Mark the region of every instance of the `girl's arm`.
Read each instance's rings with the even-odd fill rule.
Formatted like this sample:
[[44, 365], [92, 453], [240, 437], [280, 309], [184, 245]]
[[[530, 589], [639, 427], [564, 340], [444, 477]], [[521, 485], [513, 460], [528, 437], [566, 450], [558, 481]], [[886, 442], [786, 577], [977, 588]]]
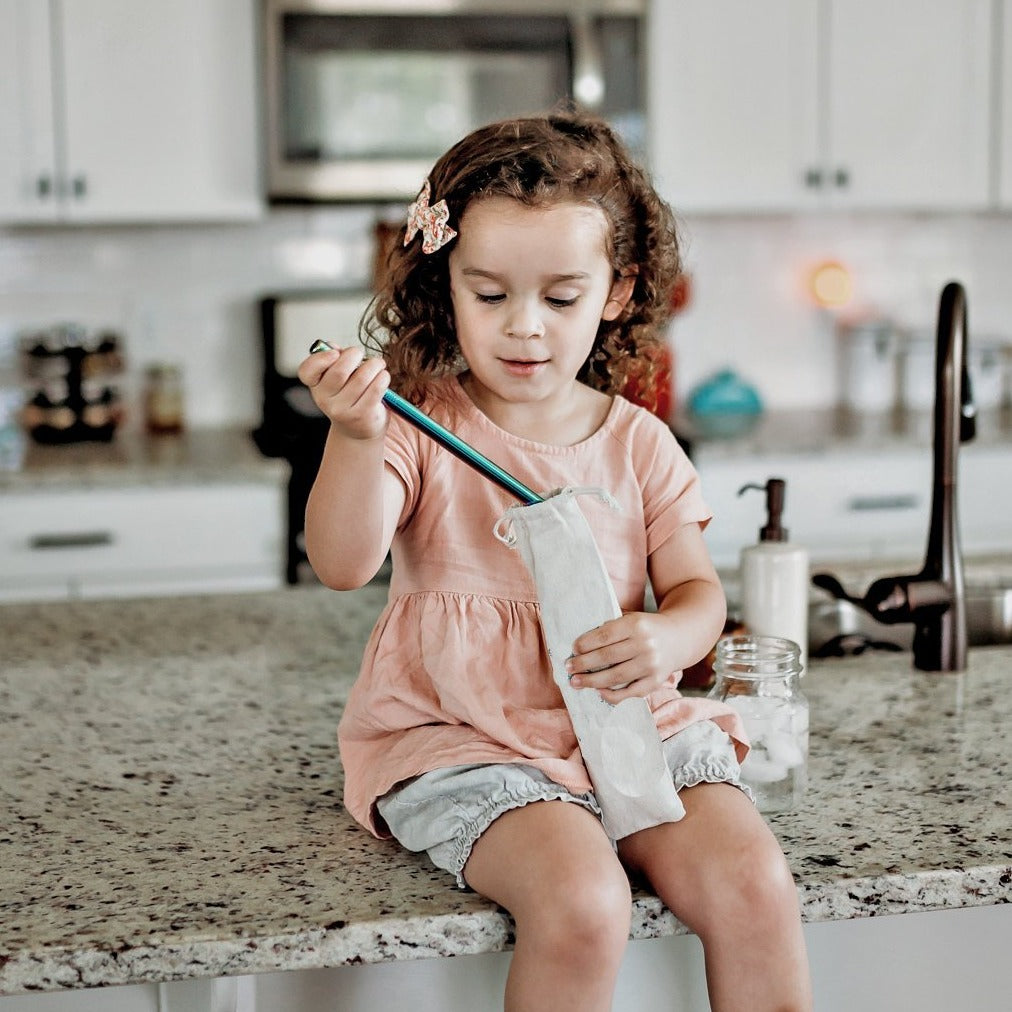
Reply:
[[630, 696], [644, 696], [660, 687], [673, 672], [681, 670], [705, 656], [721, 634], [726, 616], [725, 597], [697, 522], [683, 525], [649, 557], [649, 574], [658, 604], [657, 613], [629, 612], [581, 635], [574, 644], [574, 657], [567, 663], [574, 687], [595, 687], [607, 701], [615, 703]]
[[307, 556], [318, 578], [332, 589], [354, 589], [371, 580], [386, 557], [406, 498], [402, 482], [384, 462], [384, 437], [389, 417], [381, 399], [389, 384], [389, 375], [381, 359], [364, 360], [361, 348], [348, 348], [314, 353], [301, 364], [298, 378], [309, 387], [314, 400], [331, 422], [320, 468], [307, 503], [305, 533]]

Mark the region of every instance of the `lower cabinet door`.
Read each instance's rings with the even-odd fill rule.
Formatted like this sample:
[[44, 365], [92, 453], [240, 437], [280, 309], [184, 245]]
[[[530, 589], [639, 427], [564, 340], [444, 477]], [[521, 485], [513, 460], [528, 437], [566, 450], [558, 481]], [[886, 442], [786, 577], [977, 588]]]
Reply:
[[8, 492], [0, 502], [0, 600], [40, 600], [64, 597], [121, 596], [262, 589], [280, 586], [283, 576], [284, 489], [274, 485], [254, 482], [205, 486], [123, 488], [64, 492]]

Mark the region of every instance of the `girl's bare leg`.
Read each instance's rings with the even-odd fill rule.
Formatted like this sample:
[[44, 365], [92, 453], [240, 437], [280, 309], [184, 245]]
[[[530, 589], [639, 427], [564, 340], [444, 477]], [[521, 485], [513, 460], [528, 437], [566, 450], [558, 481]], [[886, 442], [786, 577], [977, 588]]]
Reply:
[[622, 841], [618, 850], [630, 869], [642, 875], [673, 913], [698, 935], [703, 943], [709, 996], [712, 1012], [761, 1012], [811, 1010], [811, 986], [795, 885], [779, 844], [749, 799], [729, 784], [702, 784], [679, 792], [687, 810], [684, 820], [647, 829]]
[[608, 1012], [630, 929], [631, 893], [627, 875], [597, 819], [581, 806], [565, 801], [543, 801], [506, 812], [478, 839], [463, 872], [470, 887], [508, 909], [516, 925], [516, 942], [506, 987], [505, 1010], [519, 1012]]

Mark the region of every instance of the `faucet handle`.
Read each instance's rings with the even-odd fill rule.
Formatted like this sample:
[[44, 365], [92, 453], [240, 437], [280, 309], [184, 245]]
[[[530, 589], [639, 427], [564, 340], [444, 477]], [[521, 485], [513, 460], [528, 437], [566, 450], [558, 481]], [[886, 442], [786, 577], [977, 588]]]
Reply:
[[811, 584], [827, 591], [836, 599], [847, 601], [863, 608], [864, 604], [863, 599], [852, 597], [845, 589], [838, 579], [831, 574], [820, 572], [812, 575]]
[[834, 598], [846, 601], [861, 609], [880, 622], [889, 624], [912, 620], [908, 609], [907, 586], [912, 577], [888, 577], [879, 579], [873, 582], [864, 596], [860, 597], [849, 594], [835, 576], [827, 573], [815, 573], [811, 579], [812, 584], [831, 593]]
[[896, 624], [906, 622], [916, 622], [930, 612], [944, 612], [952, 603], [952, 593], [943, 581], [933, 579], [922, 574], [881, 577], [872, 583], [863, 597], [856, 597], [848, 593], [837, 578], [827, 573], [817, 573], [812, 576], [812, 584], [831, 593], [835, 598], [852, 603], [883, 624]]

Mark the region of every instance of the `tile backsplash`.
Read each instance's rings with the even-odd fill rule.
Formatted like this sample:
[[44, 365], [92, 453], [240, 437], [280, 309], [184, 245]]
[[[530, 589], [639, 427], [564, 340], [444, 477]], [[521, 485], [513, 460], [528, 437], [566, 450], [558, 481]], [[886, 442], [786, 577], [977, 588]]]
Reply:
[[[257, 301], [265, 293], [303, 288], [368, 286], [371, 277], [374, 222], [400, 212], [393, 207], [274, 209], [258, 224], [139, 227], [0, 229], [0, 340], [22, 329], [72, 321], [91, 327], [117, 329], [124, 335], [130, 368], [126, 394], [151, 361], [180, 362], [184, 368], [187, 418], [192, 425], [254, 425], [259, 417], [260, 340]], [[682, 220], [685, 260], [692, 277], [692, 300], [671, 326], [679, 401], [698, 381], [729, 365], [757, 389], [770, 408], [820, 407], [835, 403], [839, 392], [835, 317], [814, 305], [806, 287], [812, 267], [823, 260], [841, 261], [853, 276], [854, 296], [845, 313], [887, 316], [903, 328], [932, 329], [941, 285], [954, 278], [967, 287], [971, 336], [1012, 343], [1012, 297], [1005, 276], [1012, 243], [1012, 216], [826, 214], [809, 216], [695, 217]]]

